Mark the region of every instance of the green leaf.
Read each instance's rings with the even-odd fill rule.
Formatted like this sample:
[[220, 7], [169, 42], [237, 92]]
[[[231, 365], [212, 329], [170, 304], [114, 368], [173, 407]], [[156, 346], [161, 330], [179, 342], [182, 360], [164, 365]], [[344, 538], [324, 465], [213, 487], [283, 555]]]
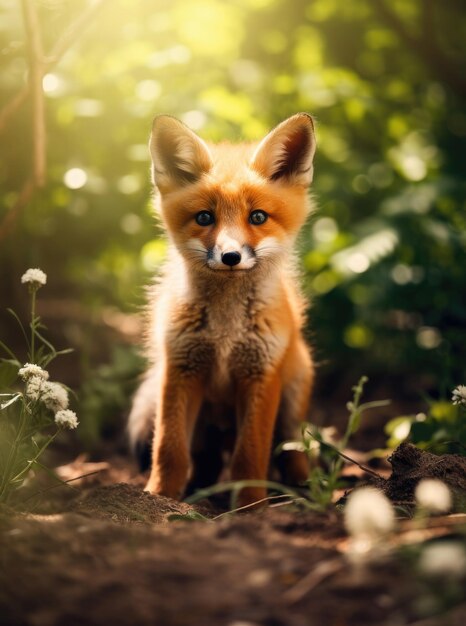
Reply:
[[19, 362], [16, 356], [8, 347], [5, 343], [0, 340], [0, 347], [10, 356], [13, 361]]
[[18, 393], [19, 394], [12, 395], [14, 396], [7, 401], [1, 404], [0, 405], [0, 410], [3, 410], [17, 401], [22, 397], [22, 394]]
[[425, 422], [413, 422], [411, 426], [411, 438], [413, 443], [426, 442], [430, 441], [438, 429], [438, 425], [433, 421], [429, 422], [427, 421]]
[[359, 406], [359, 410], [361, 413], [369, 409], [387, 406], [391, 404], [391, 400], [389, 399], [383, 399], [385, 400], [380, 400], [372, 401], [360, 404]]
[[361, 420], [361, 411], [359, 408], [353, 412], [350, 419], [348, 427], [348, 431], [349, 435], [351, 435], [355, 433], [359, 429]]
[[388, 421], [384, 428], [385, 433], [390, 436], [393, 436], [397, 428], [401, 425], [407, 422], [409, 423], [413, 422], [414, 418], [413, 416], [399, 416]]
[[26, 342], [26, 344], [29, 348], [29, 338], [22, 323], [20, 319], [14, 310], [10, 308], [7, 308], [7, 311], [13, 316], [22, 332], [23, 335]]
[[10, 388], [13, 383], [14, 383], [18, 376], [19, 364], [17, 361], [12, 359], [13, 360], [3, 360], [0, 364], [0, 389], [5, 388]]
[[56, 350], [52, 344], [41, 334], [36, 330], [35, 333], [36, 337], [38, 337], [43, 343], [52, 353], [54, 358], [57, 354]]

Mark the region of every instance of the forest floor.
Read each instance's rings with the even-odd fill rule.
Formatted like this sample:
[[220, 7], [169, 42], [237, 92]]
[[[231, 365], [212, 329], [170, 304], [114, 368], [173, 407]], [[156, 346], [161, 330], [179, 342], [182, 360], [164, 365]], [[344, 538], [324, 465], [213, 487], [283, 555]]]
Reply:
[[[170, 515], [198, 511], [211, 518], [219, 514], [210, 504], [188, 505], [142, 491], [143, 479], [127, 458], [115, 456], [103, 463], [91, 463], [82, 457], [58, 470], [65, 480], [91, 472], [96, 473], [68, 484], [75, 486], [48, 490], [22, 504], [22, 511], [0, 511], [0, 626], [276, 626], [464, 626], [466, 619], [465, 578], [441, 568], [432, 576], [422, 568], [423, 553], [432, 544], [465, 546], [466, 514], [460, 513], [431, 518], [422, 525], [408, 517], [398, 520], [397, 532], [376, 551], [356, 561], [340, 513], [336, 508], [323, 514], [276, 504], [248, 514], [223, 515], [211, 521], [170, 521]], [[461, 499], [466, 493], [466, 458], [457, 456], [431, 458], [408, 447], [392, 462], [393, 473], [379, 484], [393, 500], [403, 503], [409, 512], [413, 487], [421, 476], [443, 478]]]

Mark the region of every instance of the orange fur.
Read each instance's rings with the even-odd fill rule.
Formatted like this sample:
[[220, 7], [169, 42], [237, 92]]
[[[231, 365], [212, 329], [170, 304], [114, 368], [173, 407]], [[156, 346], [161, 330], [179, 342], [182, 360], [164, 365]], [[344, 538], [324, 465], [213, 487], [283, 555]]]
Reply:
[[[293, 243], [311, 208], [307, 188], [311, 181], [315, 144], [312, 120], [307, 114], [297, 114], [279, 125], [258, 145], [249, 144], [208, 146], [182, 123], [166, 115], [155, 118], [151, 140], [154, 181], [160, 193], [156, 202], [170, 241], [169, 258], [151, 299], [152, 314], [149, 329], [149, 356], [151, 365], [133, 403], [128, 430], [133, 445], [148, 437], [153, 429], [152, 467], [147, 490], [176, 498], [183, 496], [191, 470], [191, 454], [196, 449], [198, 458], [211, 461], [219, 471], [217, 444], [203, 454], [195, 433], [210, 430], [209, 420], [220, 429], [235, 416], [236, 438], [231, 459], [232, 480], [266, 480], [274, 434], [281, 440], [299, 437], [299, 424], [306, 419], [313, 378], [312, 356], [301, 335], [305, 305], [298, 288], [293, 259]], [[290, 452], [284, 454], [283, 476], [294, 483], [306, 479], [308, 463], [302, 453]], [[242, 505], [265, 497], [264, 487], [249, 487], [239, 494]], [[252, 223], [253, 212], [266, 212], [263, 223]], [[197, 223], [203, 211], [212, 223]]]

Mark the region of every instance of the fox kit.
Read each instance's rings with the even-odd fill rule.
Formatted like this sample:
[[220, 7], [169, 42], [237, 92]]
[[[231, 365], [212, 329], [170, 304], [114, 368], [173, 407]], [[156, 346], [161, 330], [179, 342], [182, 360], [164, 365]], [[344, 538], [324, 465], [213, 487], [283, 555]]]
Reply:
[[[151, 318], [148, 336], [149, 369], [135, 397], [129, 420], [129, 433], [132, 446], [137, 449], [152, 438], [152, 466], [146, 490], [178, 499], [185, 493], [189, 478], [199, 486], [214, 483], [222, 468], [222, 444], [218, 434], [226, 424], [235, 427], [230, 464], [231, 480], [266, 481], [273, 442], [299, 437], [299, 424], [306, 419], [313, 378], [313, 365], [309, 350], [301, 334], [305, 308], [294, 269], [293, 244], [311, 209], [307, 190], [312, 180], [315, 143], [312, 117], [300, 112], [278, 125], [258, 144], [208, 145], [181, 122], [170, 116], [159, 116], [154, 121], [150, 142], [153, 178], [158, 191], [157, 206], [169, 239], [169, 255], [162, 275], [150, 296]], [[307, 478], [308, 470], [305, 454], [297, 451], [284, 452], [279, 466], [284, 480], [295, 484]], [[248, 486], [241, 491], [240, 504], [248, 504], [266, 497], [263, 486]]]

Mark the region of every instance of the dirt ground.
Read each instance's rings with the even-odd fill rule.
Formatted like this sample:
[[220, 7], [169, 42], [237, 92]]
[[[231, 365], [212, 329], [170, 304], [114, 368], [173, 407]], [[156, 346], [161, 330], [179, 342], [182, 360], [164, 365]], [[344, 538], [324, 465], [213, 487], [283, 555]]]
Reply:
[[464, 626], [466, 619], [465, 578], [443, 575], [431, 578], [420, 571], [420, 557], [427, 544], [465, 541], [466, 515], [459, 513], [431, 519], [424, 526], [409, 518], [413, 489], [421, 476], [439, 476], [453, 487], [458, 509], [465, 493], [466, 460], [462, 457], [435, 457], [406, 446], [392, 457], [393, 474], [378, 483], [408, 517], [399, 520], [396, 534], [376, 552], [373, 559], [355, 562], [338, 508], [324, 515], [276, 504], [248, 514], [224, 515], [209, 521], [170, 521], [170, 515], [197, 511], [211, 518], [220, 513], [207, 503], [192, 506], [145, 493], [135, 467], [126, 458], [116, 457], [105, 463], [89, 463], [82, 457], [58, 470], [66, 478], [97, 472], [66, 487], [41, 492], [39, 499], [32, 497], [22, 505], [23, 511], [3, 511], [0, 515], [0, 625], [5, 626], [344, 626]]

